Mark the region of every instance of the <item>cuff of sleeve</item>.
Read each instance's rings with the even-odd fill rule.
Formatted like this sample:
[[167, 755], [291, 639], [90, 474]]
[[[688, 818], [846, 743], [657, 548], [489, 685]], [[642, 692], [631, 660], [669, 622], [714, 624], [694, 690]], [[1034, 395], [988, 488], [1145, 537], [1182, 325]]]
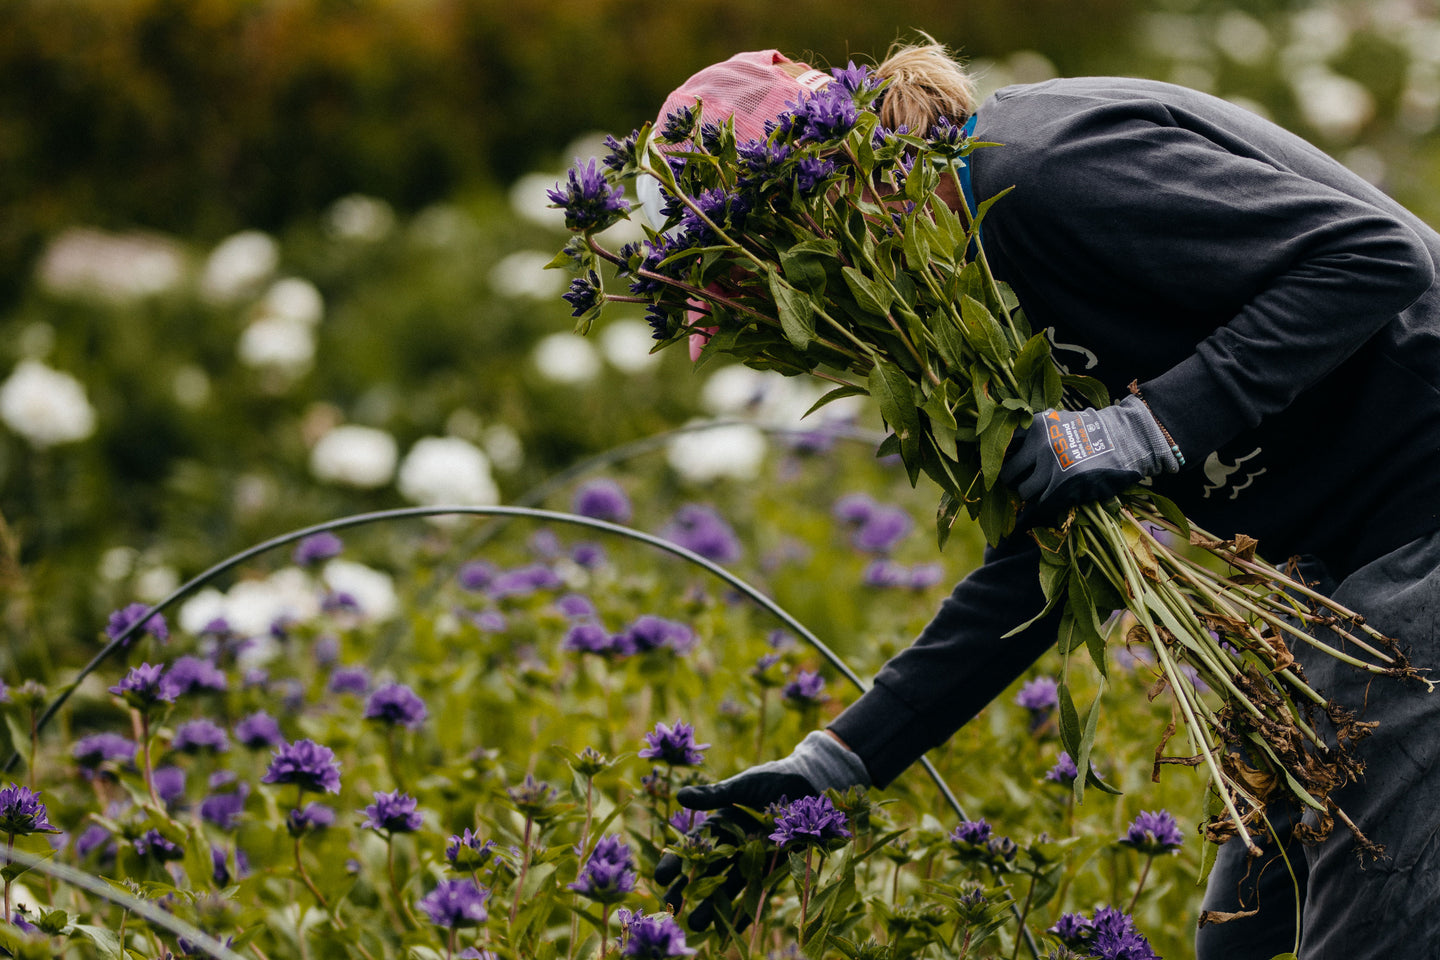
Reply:
[[932, 724], [925, 723], [919, 714], [902, 699], [883, 686], [876, 685], [842, 712], [828, 727], [858, 756], [868, 772], [872, 784], [878, 788], [886, 787], [933, 745], [925, 732]]
[[1159, 376], [1140, 385], [1140, 389], [1155, 419], [1164, 426], [1177, 446], [1184, 452], [1187, 469], [1201, 464], [1210, 454], [1259, 419], [1240, 407], [1209, 373], [1205, 360], [1196, 353]]

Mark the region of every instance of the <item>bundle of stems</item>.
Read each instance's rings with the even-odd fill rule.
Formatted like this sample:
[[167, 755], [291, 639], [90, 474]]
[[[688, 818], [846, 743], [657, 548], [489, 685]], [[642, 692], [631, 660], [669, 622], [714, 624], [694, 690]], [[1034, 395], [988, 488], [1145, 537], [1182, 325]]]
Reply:
[[[551, 195], [575, 236], [553, 263], [577, 272], [566, 296], [583, 334], [608, 302], [644, 303], [659, 349], [706, 335], [700, 362], [726, 355], [753, 367], [821, 378], [835, 385], [814, 407], [851, 395], [873, 396], [890, 432], [876, 455], [899, 454], [914, 485], [922, 473], [941, 487], [935, 523], [940, 547], [963, 509], [993, 543], [1015, 532], [1019, 500], [1000, 480], [1000, 466], [1015, 434], [1043, 409], [1102, 406], [1110, 400], [1101, 383], [1060, 372], [1044, 334], [1033, 334], [1012, 291], [992, 274], [983, 251], [981, 222], [998, 195], [970, 210], [961, 200], [964, 158], [983, 145], [943, 120], [925, 136], [883, 129], [872, 108], [882, 85], [853, 64], [777, 120], [765, 141], [737, 142], [732, 123], [701, 124], [702, 103], [608, 143], [612, 153], [600, 164], [577, 165]], [[1205, 835], [1216, 843], [1237, 835], [1252, 850], [1268, 804], [1283, 797], [1316, 811], [1308, 839], [1326, 837], [1337, 819], [1354, 831], [1362, 852], [1378, 853], [1330, 796], [1364, 768], [1352, 747], [1372, 729], [1309, 685], [1291, 650], [1297, 642], [1375, 675], [1423, 680], [1394, 642], [1293, 575], [1261, 560], [1248, 537], [1221, 540], [1193, 527], [1174, 504], [1139, 485], [1112, 499], [1071, 509], [1055, 526], [1027, 531], [1039, 543], [1046, 614], [1059, 610], [1059, 643], [1067, 659], [1059, 691], [1061, 738], [1080, 771], [1073, 788], [1111, 790], [1090, 765], [1102, 694], [1097, 693], [1082, 719], [1072, 696], [1069, 653], [1084, 647], [1105, 686], [1107, 621], [1115, 610], [1127, 611], [1124, 643], [1148, 646], [1190, 748], [1182, 757], [1161, 755], [1176, 729], [1172, 722], [1156, 751], [1156, 762], [1203, 766], [1212, 789]], [[603, 231], [632, 214], [621, 184], [643, 175], [659, 182], [666, 205], [643, 242], [612, 250], [602, 242]], [[606, 293], [602, 269], [629, 283], [627, 294]], [[1326, 737], [1315, 719], [1323, 713], [1331, 726]]]

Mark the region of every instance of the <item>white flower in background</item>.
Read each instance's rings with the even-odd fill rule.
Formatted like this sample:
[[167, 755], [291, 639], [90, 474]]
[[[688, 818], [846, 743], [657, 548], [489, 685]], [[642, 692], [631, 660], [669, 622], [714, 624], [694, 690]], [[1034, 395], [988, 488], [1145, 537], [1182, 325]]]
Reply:
[[393, 617], [400, 609], [393, 579], [390, 575], [356, 562], [339, 559], [333, 559], [324, 566], [321, 577], [327, 587], [336, 594], [344, 594], [355, 601], [366, 620], [379, 621]]
[[95, 429], [95, 413], [86, 396], [84, 386], [73, 376], [53, 369], [36, 360], [22, 360], [0, 388], [0, 418], [11, 430], [25, 438], [33, 447], [42, 448], [82, 440], [90, 436]]
[[511, 208], [521, 218], [533, 224], [563, 232], [565, 228], [565, 217], [562, 210], [550, 207], [551, 202], [547, 195], [548, 191], [555, 188], [556, 184], [565, 178], [565, 173], [550, 173], [536, 172], [521, 176], [512, 184], [509, 194]]
[[399, 491], [406, 499], [421, 505], [491, 505], [499, 502], [499, 491], [492, 477], [490, 460], [483, 451], [469, 442], [457, 437], [430, 437], [421, 439], [410, 449], [400, 467], [397, 482]]
[[514, 472], [523, 465], [523, 444], [517, 432], [507, 424], [497, 423], [484, 429], [481, 439], [483, 448], [495, 468], [506, 473]]
[[309, 325], [279, 316], [263, 315], [247, 325], [241, 334], [237, 347], [239, 358], [245, 365], [260, 369], [271, 369], [293, 376], [306, 372], [312, 366], [316, 348], [314, 333]]
[[266, 233], [256, 230], [246, 230], [228, 237], [214, 248], [207, 259], [201, 275], [200, 290], [205, 299], [215, 304], [229, 304], [254, 294], [275, 271], [279, 261], [279, 248], [275, 240]]
[[1291, 77], [1291, 85], [1302, 114], [1310, 125], [1332, 140], [1348, 140], [1353, 138], [1374, 114], [1375, 106], [1374, 99], [1366, 87], [1357, 81], [1317, 65], [1298, 70]]
[[659, 355], [649, 351], [656, 345], [649, 324], [640, 320], [622, 319], [611, 322], [599, 332], [600, 349], [609, 363], [621, 372], [632, 374], [641, 372], [654, 366], [660, 359]]
[[260, 305], [260, 311], [264, 316], [282, 319], [307, 326], [315, 326], [323, 319], [325, 307], [323, 297], [313, 283], [302, 278], [288, 277], [276, 281], [269, 287]]
[[169, 596], [180, 584], [179, 573], [172, 567], [161, 565], [148, 568], [136, 576], [134, 587], [134, 594], [138, 600], [153, 604]]
[[97, 569], [98, 575], [104, 580], [111, 583], [116, 583], [128, 577], [132, 571], [139, 552], [131, 547], [119, 546], [110, 548], [103, 553]]
[[480, 233], [479, 226], [471, 215], [458, 206], [446, 203], [436, 203], [422, 210], [409, 223], [409, 235], [419, 244], [436, 249], [457, 246], [478, 239]]
[[1215, 44], [1232, 61], [1248, 66], [1258, 66], [1264, 62], [1271, 50], [1271, 40], [1268, 28], [1259, 20], [1241, 11], [1231, 10], [1222, 14], [1215, 25]]
[[203, 590], [184, 604], [180, 612], [180, 623], [184, 628], [198, 632], [214, 619], [223, 619], [229, 627], [239, 635], [248, 637], [267, 636], [276, 623], [304, 623], [319, 615], [321, 604], [316, 586], [305, 572], [295, 567], [286, 567], [262, 579], [241, 580], [222, 595], [217, 591]]
[[701, 391], [701, 404], [716, 417], [746, 417], [768, 425], [798, 428], [803, 426], [802, 417], [825, 391], [817, 385], [772, 371], [761, 371], [739, 364], [734, 364], [719, 369], [708, 378]]
[[318, 480], [365, 489], [375, 488], [388, 484], [395, 472], [399, 449], [393, 436], [381, 430], [357, 425], [341, 425], [330, 430], [317, 441], [311, 452], [310, 469]]
[[493, 289], [501, 295], [514, 298], [527, 297], [535, 299], [558, 299], [568, 282], [566, 274], [558, 270], [547, 269], [546, 265], [551, 261], [553, 255], [531, 250], [524, 250], [509, 254], [496, 263], [489, 273], [489, 281]]
[[81, 226], [64, 231], [48, 246], [37, 267], [38, 280], [54, 294], [75, 297], [91, 296], [116, 303], [131, 302], [174, 289], [182, 280], [185, 269], [184, 257], [178, 244], [166, 238], [151, 234], [133, 233], [117, 234]]
[[693, 482], [705, 482], [721, 478], [727, 478], [745, 481], [753, 480], [758, 476], [767, 448], [765, 437], [760, 430], [747, 424], [733, 424], [678, 434], [667, 443], [667, 459], [671, 467], [684, 478]]
[[593, 344], [586, 337], [570, 333], [561, 332], [548, 335], [540, 340], [535, 347], [532, 358], [537, 369], [544, 378], [558, 384], [582, 384], [594, 379], [601, 372], [601, 360]]
[[342, 239], [369, 242], [374, 242], [384, 238], [394, 226], [395, 216], [392, 207], [385, 200], [358, 194], [353, 194], [335, 201], [325, 214], [324, 227], [331, 236]]

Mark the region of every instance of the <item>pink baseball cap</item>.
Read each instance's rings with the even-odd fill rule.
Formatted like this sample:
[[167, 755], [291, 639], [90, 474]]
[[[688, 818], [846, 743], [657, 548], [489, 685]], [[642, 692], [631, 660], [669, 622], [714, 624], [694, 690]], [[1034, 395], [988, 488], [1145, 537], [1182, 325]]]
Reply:
[[[830, 74], [790, 60], [776, 50], [737, 53], [727, 60], [704, 68], [687, 79], [668, 96], [657, 117], [656, 127], [660, 129], [671, 114], [682, 108], [694, 108], [699, 100], [700, 122], [719, 124], [732, 117], [737, 141], [763, 140], [767, 137], [766, 125], [799, 102], [804, 94], [818, 91], [833, 80]], [[639, 178], [636, 186], [643, 214], [657, 230], [663, 221], [659, 183], [647, 175]], [[714, 327], [706, 327], [689, 337], [689, 351], [692, 360], [696, 359]], [[784, 68], [786, 64], [805, 68], [797, 77]], [[687, 312], [690, 323], [698, 323], [701, 314], [694, 310]], [[675, 149], [688, 149], [689, 144], [678, 144]]]
[[[657, 125], [663, 125], [665, 118], [681, 107], [694, 107], [697, 99], [701, 101], [701, 122], [719, 123], [733, 116], [737, 138], [741, 141], [766, 138], [765, 124], [787, 110], [787, 105], [798, 102], [802, 93], [816, 91], [832, 81], [830, 74], [790, 60], [776, 50], [739, 53], [720, 63], [706, 67], [689, 78], [670, 94], [659, 114]], [[805, 68], [800, 77], [793, 76], [785, 68], [786, 64]]]
[[[705, 67], [686, 80], [668, 96], [657, 117], [656, 128], [660, 129], [671, 114], [682, 108], [695, 108], [698, 99], [702, 123], [721, 123], [732, 117], [737, 138], [740, 142], [767, 137], [766, 123], [774, 120], [800, 100], [803, 94], [818, 91], [833, 80], [830, 74], [789, 59], [777, 50], [738, 53], [727, 60]], [[657, 230], [662, 222], [659, 183], [649, 176], [641, 176], [636, 185], [643, 215]], [[804, 68], [798, 77], [785, 70], [786, 65]], [[677, 150], [689, 149], [688, 142], [672, 147]]]

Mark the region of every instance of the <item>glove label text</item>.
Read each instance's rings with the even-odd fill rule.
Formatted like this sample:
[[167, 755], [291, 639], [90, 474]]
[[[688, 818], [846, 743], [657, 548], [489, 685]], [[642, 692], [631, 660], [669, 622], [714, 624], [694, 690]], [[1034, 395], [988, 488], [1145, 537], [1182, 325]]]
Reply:
[[1063, 411], [1051, 410], [1044, 415], [1050, 447], [1062, 472], [1066, 471], [1086, 461], [1115, 451], [1115, 447], [1096, 411], [1092, 410], [1076, 411]]

